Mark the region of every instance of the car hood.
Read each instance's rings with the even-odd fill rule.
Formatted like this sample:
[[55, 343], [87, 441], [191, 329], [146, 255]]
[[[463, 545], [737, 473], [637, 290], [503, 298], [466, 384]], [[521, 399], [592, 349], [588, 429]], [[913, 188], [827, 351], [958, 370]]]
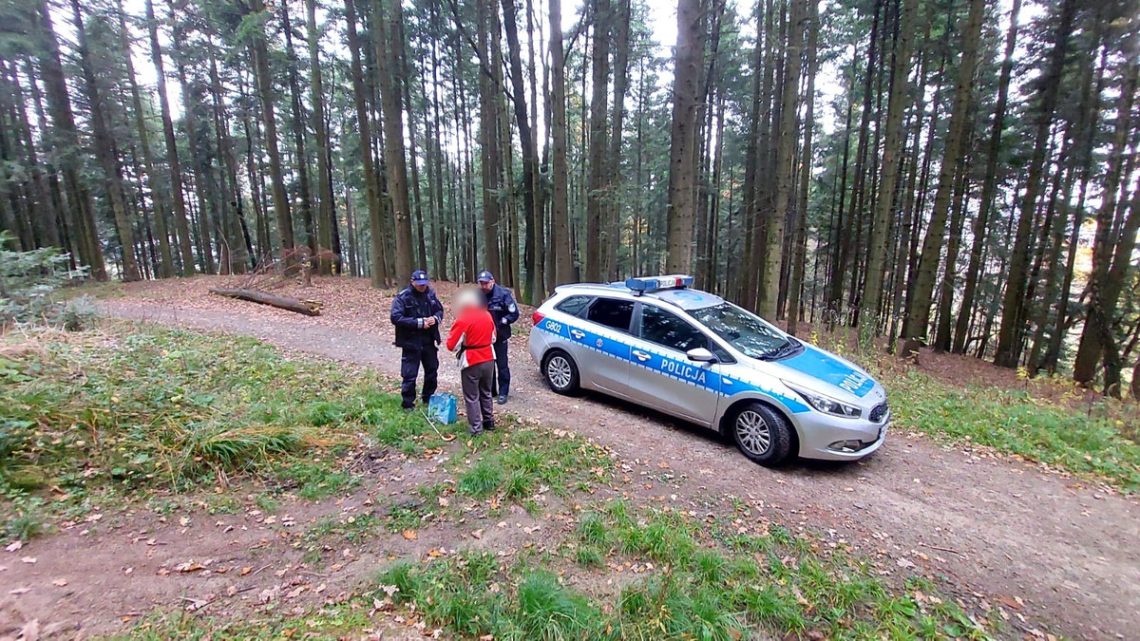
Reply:
[[805, 343], [803, 351], [795, 356], [770, 363], [787, 372], [786, 379], [792, 382], [804, 385], [821, 393], [844, 394], [863, 399], [876, 387], [876, 382], [865, 371], [839, 356]]

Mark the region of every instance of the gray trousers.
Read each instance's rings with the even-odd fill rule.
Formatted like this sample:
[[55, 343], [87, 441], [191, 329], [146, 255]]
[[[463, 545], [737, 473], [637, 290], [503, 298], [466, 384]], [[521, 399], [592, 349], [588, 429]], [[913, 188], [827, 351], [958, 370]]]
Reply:
[[494, 361], [489, 361], [470, 366], [461, 371], [461, 383], [467, 420], [472, 433], [480, 433], [484, 428], [493, 429], [494, 425], [492, 388], [496, 365]]

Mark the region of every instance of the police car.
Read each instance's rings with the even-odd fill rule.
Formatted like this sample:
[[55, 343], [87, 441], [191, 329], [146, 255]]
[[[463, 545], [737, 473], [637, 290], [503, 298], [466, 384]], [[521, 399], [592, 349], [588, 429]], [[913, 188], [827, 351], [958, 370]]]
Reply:
[[890, 418], [885, 389], [863, 370], [844, 359], [788, 335], [757, 316], [717, 296], [691, 288], [692, 276], [631, 278], [623, 283], [563, 285], [534, 312], [528, 348], [551, 390], [565, 395], [588, 389], [633, 402], [730, 435], [743, 454], [761, 465], [775, 465], [793, 455], [824, 460], [858, 460], [882, 446]]

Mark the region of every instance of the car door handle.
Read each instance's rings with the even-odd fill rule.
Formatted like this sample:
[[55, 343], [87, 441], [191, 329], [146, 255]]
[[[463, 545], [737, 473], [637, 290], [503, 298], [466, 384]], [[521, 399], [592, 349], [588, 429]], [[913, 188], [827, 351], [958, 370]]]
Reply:
[[585, 332], [575, 329], [570, 332], [572, 336], [576, 339], [580, 340], [585, 337]]
[[651, 355], [648, 353], [637, 350], [634, 350], [632, 353], [634, 357], [638, 359], [639, 361], [644, 362], [650, 359]]

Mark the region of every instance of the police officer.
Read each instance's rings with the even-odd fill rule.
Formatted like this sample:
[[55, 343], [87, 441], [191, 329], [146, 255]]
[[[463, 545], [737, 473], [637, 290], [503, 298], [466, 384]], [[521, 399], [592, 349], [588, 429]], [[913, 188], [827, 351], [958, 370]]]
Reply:
[[421, 364], [424, 370], [424, 378], [421, 398], [425, 405], [437, 389], [438, 347], [441, 341], [439, 326], [443, 319], [443, 307], [431, 286], [428, 274], [422, 270], [416, 270], [411, 277], [410, 286], [399, 292], [392, 302], [390, 319], [395, 328], [395, 346], [402, 348], [401, 367], [402, 384], [401, 391], [403, 409], [412, 410], [416, 397], [416, 382]]
[[486, 298], [487, 308], [495, 320], [497, 340], [494, 347], [497, 370], [498, 403], [503, 405], [507, 401], [510, 385], [510, 373], [508, 361], [508, 340], [511, 335], [511, 324], [519, 319], [519, 310], [509, 289], [497, 285], [491, 271], [484, 270], [478, 274], [477, 281]]

